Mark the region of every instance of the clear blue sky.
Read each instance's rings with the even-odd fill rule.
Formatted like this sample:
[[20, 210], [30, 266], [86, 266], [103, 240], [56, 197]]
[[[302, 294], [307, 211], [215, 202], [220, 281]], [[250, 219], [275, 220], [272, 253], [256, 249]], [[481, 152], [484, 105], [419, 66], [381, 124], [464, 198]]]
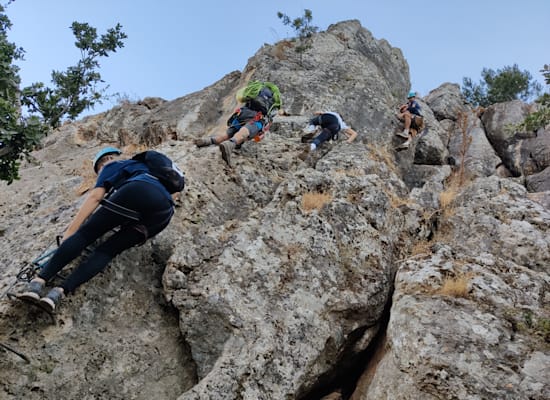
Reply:
[[[302, 16], [305, 8], [313, 10], [313, 24], [324, 30], [331, 24], [355, 18], [378, 39], [385, 39], [393, 46], [401, 49], [410, 67], [412, 89], [424, 95], [445, 82], [461, 83], [465, 75], [477, 82], [484, 67], [496, 70], [508, 65], [518, 64], [521, 70], [528, 70], [534, 78], [543, 82], [539, 69], [550, 62], [550, 0], [468, 0], [454, 1], [440, 0], [394, 1], [378, 0], [291, 0], [257, 1], [229, 0], [16, 0], [5, 9], [13, 25], [8, 39], [26, 50], [25, 60], [19, 63], [23, 86], [39, 81], [49, 84], [51, 70], [62, 70], [76, 63], [79, 57], [70, 28], [72, 21], [87, 22], [101, 33], [120, 23], [128, 37], [125, 41], [125, 47], [101, 62], [101, 76], [110, 86], [109, 93], [117, 92], [131, 100], [137, 100], [147, 96], [156, 96], [171, 100], [199, 90], [215, 82], [231, 71], [243, 69], [247, 62], [264, 43], [271, 44], [294, 35], [294, 31], [283, 24], [277, 16], [278, 10], [292, 17]], [[91, 114], [114, 107], [117, 102], [113, 101], [97, 107]]]

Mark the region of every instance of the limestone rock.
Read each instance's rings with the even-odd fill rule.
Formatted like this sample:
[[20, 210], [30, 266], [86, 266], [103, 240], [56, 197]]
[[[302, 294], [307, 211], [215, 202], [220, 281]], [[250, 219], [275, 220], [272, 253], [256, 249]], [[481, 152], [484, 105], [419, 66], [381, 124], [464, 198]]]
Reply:
[[462, 95], [458, 84], [450, 83], [444, 83], [436, 89], [429, 92], [423, 99], [429, 106], [438, 120], [442, 120], [447, 119], [456, 121], [457, 117], [462, 113], [469, 111], [466, 105], [465, 100]]
[[[43, 251], [54, 246], [54, 238], [64, 230], [95, 180], [89, 160], [105, 144], [120, 146], [128, 156], [148, 146], [168, 154], [186, 173], [187, 183], [169, 227], [144, 245], [120, 254], [105, 271], [64, 300], [55, 325], [28, 308], [3, 298], [0, 304], [0, 341], [30, 357], [29, 365], [14, 353], [0, 349], [0, 397], [8, 399], [81, 398], [138, 399], [284, 399], [345, 398], [361, 399], [548, 398], [547, 349], [549, 236], [548, 192], [527, 193], [544, 188], [545, 154], [536, 142], [524, 142], [522, 157], [537, 166], [526, 179], [491, 177], [500, 162], [485, 137], [501, 134], [491, 126], [471, 125], [472, 143], [464, 165], [472, 178], [459, 188], [452, 185], [458, 164], [450, 165], [459, 145], [453, 138], [459, 119], [451, 110], [462, 101], [456, 87], [446, 85], [423, 101], [428, 129], [407, 151], [395, 152], [396, 108], [409, 89], [408, 66], [400, 50], [375, 37], [356, 21], [345, 21], [310, 37], [308, 51], [297, 53], [291, 40], [261, 47], [242, 71], [234, 71], [202, 90], [170, 101], [154, 98], [121, 104], [102, 114], [66, 124], [49, 136], [21, 167], [22, 179], [9, 186], [0, 182], [0, 291], [19, 289], [16, 275]], [[198, 149], [193, 139], [226, 130], [226, 122], [236, 106], [235, 92], [251, 79], [274, 81], [282, 91], [284, 109], [261, 142], [247, 142], [234, 152], [232, 168], [223, 163], [217, 145]], [[341, 139], [326, 143], [302, 162], [301, 130], [317, 109], [339, 111], [360, 135], [353, 144]], [[465, 276], [464, 298], [442, 290], [447, 280]], [[495, 152], [511, 161], [510, 152]]]
[[520, 176], [522, 168], [519, 155], [521, 146], [521, 140], [527, 137], [521, 132], [516, 132], [508, 126], [521, 123], [528, 114], [530, 109], [529, 106], [518, 100], [508, 102], [492, 105], [484, 112], [481, 118], [488, 139], [498, 155], [503, 161], [506, 167], [516, 176]]
[[[435, 237], [432, 245], [427, 251], [405, 261], [398, 270], [385, 350], [368, 387], [359, 387], [357, 391], [365, 394], [354, 399], [386, 398], [397, 399], [421, 398], [431, 399], [454, 398], [547, 398], [550, 393], [547, 364], [550, 358], [545, 342], [548, 338], [547, 322], [550, 315], [548, 305], [548, 259], [550, 214], [527, 200], [525, 190], [496, 178], [479, 179], [457, 199], [451, 220]], [[467, 205], [476, 202], [475, 211]], [[491, 224], [497, 219], [504, 224]], [[486, 229], [492, 225], [496, 230]]]

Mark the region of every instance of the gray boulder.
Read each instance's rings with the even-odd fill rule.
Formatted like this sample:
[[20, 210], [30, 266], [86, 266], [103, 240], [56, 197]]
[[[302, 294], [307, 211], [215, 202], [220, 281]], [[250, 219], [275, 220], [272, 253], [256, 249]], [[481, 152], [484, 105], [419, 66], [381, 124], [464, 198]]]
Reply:
[[482, 177], [496, 174], [497, 168], [502, 162], [487, 139], [485, 132], [481, 125], [479, 118], [478, 119], [474, 113], [463, 114], [454, 125], [453, 133], [450, 137], [449, 146], [448, 146], [452, 164], [457, 168], [463, 163], [468, 176], [473, 177]]
[[447, 119], [456, 121], [460, 114], [468, 111], [465, 100], [460, 90], [460, 86], [458, 84], [448, 83], [444, 83], [436, 89], [429, 92], [423, 99], [428, 105], [433, 112], [438, 121]]
[[502, 160], [505, 166], [516, 176], [521, 175], [522, 168], [519, 155], [520, 142], [526, 136], [523, 133], [514, 131], [510, 126], [521, 123], [530, 111], [530, 107], [524, 103], [518, 100], [508, 102], [495, 104], [486, 109], [481, 118], [487, 137], [497, 154]]
[[[400, 50], [374, 37], [355, 20], [336, 24], [309, 38], [310, 50], [295, 52], [296, 42], [284, 41], [260, 48], [242, 72], [234, 71], [205, 89], [171, 101], [151, 98], [135, 104], [123, 104], [107, 112], [65, 125], [48, 137], [21, 169], [22, 179], [10, 185], [0, 182], [0, 254], [0, 287], [4, 292], [22, 287], [15, 277], [64, 230], [95, 180], [89, 160], [105, 144], [120, 145], [128, 156], [148, 146], [168, 154], [186, 173], [187, 187], [176, 203], [176, 213], [168, 228], [152, 240], [117, 257], [105, 271], [64, 300], [53, 323], [41, 314], [3, 297], [0, 310], [0, 380], [0, 392], [8, 399], [80, 398], [141, 399], [162, 398], [197, 399], [309, 399], [325, 397], [382, 398], [548, 398], [545, 373], [538, 372], [549, 360], [544, 328], [550, 317], [547, 310], [549, 217], [544, 192], [527, 193], [522, 179], [476, 178], [459, 187], [450, 166], [444, 165], [454, 116], [438, 121], [428, 104], [424, 104], [429, 130], [406, 151], [395, 152], [396, 107], [409, 89], [408, 68]], [[261, 142], [247, 142], [232, 154], [232, 168], [223, 163], [218, 146], [197, 149], [192, 140], [226, 130], [226, 121], [236, 105], [235, 92], [251, 79], [274, 81], [280, 88], [285, 108]], [[300, 142], [301, 128], [316, 109], [338, 110], [360, 135], [352, 144], [341, 139], [324, 144], [303, 161], [298, 156], [306, 146]], [[441, 291], [448, 279], [468, 276], [465, 298]], [[7, 347], [29, 357], [29, 364]], [[473, 160], [466, 168], [479, 168]]]

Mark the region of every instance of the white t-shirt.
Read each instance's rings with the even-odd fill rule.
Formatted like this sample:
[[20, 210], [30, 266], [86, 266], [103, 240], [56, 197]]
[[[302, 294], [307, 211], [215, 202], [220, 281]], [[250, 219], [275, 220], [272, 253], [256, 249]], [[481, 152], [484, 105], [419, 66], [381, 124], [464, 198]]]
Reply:
[[323, 114], [330, 114], [334, 116], [338, 119], [339, 127], [340, 125], [340, 130], [348, 129], [349, 127], [343, 120], [341, 116], [337, 113], [333, 112], [326, 112]]

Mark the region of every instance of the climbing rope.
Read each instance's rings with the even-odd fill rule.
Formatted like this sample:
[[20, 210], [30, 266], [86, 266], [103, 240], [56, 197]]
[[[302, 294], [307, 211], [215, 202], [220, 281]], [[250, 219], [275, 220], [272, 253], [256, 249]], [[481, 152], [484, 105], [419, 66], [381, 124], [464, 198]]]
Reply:
[[62, 236], [56, 236], [56, 238], [47, 246], [46, 250], [42, 253], [36, 258], [29, 263], [27, 262], [24, 264], [16, 275], [16, 280], [9, 286], [5, 292], [0, 295], [0, 299], [6, 296], [10, 298], [11, 293], [11, 289], [19, 282], [29, 282], [33, 278], [37, 271], [44, 267], [53, 255], [57, 249], [50, 249], [55, 242], [59, 248]]
[[0, 343], [0, 348], [2, 348], [6, 350], [15, 354], [24, 360], [28, 363], [30, 363], [30, 359], [24, 354], [20, 352], [1, 342]]

